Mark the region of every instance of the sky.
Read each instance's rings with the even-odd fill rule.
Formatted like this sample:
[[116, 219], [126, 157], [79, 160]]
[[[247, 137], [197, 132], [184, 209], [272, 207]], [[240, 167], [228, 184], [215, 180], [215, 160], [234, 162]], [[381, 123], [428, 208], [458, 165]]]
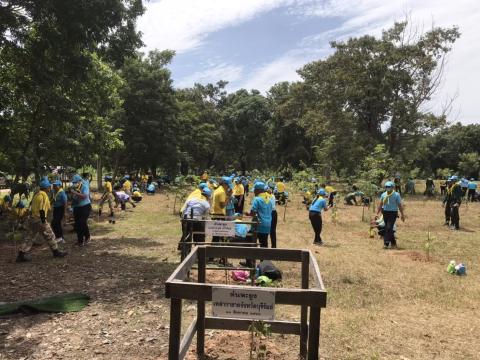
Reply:
[[138, 21], [137, 27], [143, 33], [144, 51], [170, 49], [176, 51], [176, 55], [170, 67], [175, 87], [190, 87], [197, 83], [205, 84], [225, 80], [229, 82], [226, 90], [233, 91], [242, 88], [259, 90], [265, 94], [272, 85], [281, 81], [295, 81], [300, 79], [296, 71], [306, 63], [328, 57], [332, 52], [329, 42], [367, 34], [379, 36], [382, 30], [390, 28], [395, 21], [402, 21], [407, 15], [416, 27], [427, 31], [434, 26], [450, 27], [458, 26], [462, 35], [449, 55], [442, 85], [435, 97], [423, 109], [439, 114], [451, 98], [455, 99], [449, 115], [449, 120], [465, 123], [480, 123], [480, 103], [477, 89], [480, 83], [480, 0], [238, 0], [150, 0], [146, 4], [146, 12]]

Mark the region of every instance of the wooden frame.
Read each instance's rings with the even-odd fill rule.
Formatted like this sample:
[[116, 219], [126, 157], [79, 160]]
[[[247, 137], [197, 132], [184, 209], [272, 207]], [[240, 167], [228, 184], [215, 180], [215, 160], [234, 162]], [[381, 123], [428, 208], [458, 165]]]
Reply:
[[195, 234], [205, 234], [205, 231], [193, 231], [193, 223], [204, 223], [213, 219], [234, 222], [235, 216], [224, 216], [216, 215], [211, 219], [193, 219], [193, 212], [190, 218], [181, 218], [182, 226], [182, 232], [185, 228], [185, 232], [180, 243], [181, 257], [182, 262], [192, 247], [193, 246], [201, 245], [230, 246], [238, 246], [255, 247], [259, 246], [257, 239], [257, 227], [259, 223], [256, 217], [252, 217], [252, 221], [235, 221], [235, 224], [242, 224], [251, 225], [250, 233], [246, 234], [252, 238], [253, 242], [234, 242], [230, 241], [222, 242], [213, 242], [213, 240], [209, 241], [199, 242], [198, 243], [193, 240]]
[[[252, 319], [235, 319], [205, 316], [205, 301], [212, 301], [212, 288], [217, 287], [224, 287], [230, 289], [243, 289], [247, 286], [211, 284], [206, 283], [206, 259], [210, 257], [225, 257], [237, 259], [246, 258], [297, 262], [301, 262], [301, 289], [275, 288], [256, 288], [257, 291], [264, 291], [275, 292], [275, 303], [301, 306], [300, 322], [286, 321], [264, 321], [270, 325], [273, 333], [300, 335], [300, 358], [311, 360], [319, 360], [320, 317], [321, 309], [326, 307], [327, 294], [321, 276], [318, 264], [313, 253], [309, 250], [211, 246], [196, 246], [186, 257], [167, 280], [165, 285], [166, 297], [171, 299], [170, 318], [169, 351], [168, 360], [183, 360], [196, 333], [197, 336], [197, 357], [202, 360], [205, 356], [205, 329], [219, 329], [247, 331]], [[197, 300], [197, 317], [189, 326], [182, 340], [181, 338], [181, 319], [182, 301], [184, 300]], [[198, 282], [189, 282], [187, 278], [192, 267], [198, 261]], [[313, 277], [313, 285], [311, 288], [309, 278], [311, 270]]]

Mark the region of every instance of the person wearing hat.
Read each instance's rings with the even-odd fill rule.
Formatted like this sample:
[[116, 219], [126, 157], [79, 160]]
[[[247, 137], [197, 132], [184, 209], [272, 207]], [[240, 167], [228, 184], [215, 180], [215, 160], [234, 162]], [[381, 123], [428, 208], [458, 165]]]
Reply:
[[77, 234], [77, 242], [79, 246], [84, 246], [90, 241], [90, 234], [88, 224], [88, 220], [91, 210], [90, 190], [88, 184], [82, 180], [82, 176], [75, 174], [72, 178], [72, 183], [73, 185], [71, 190], [72, 198], [72, 203], [74, 218], [74, 228]]
[[109, 207], [110, 213], [109, 218], [109, 222], [114, 224], [115, 222], [114, 211], [114, 206], [115, 198], [113, 194], [113, 190], [112, 181], [113, 180], [112, 176], [108, 175], [107, 174], [104, 178], [105, 183], [104, 184], [104, 191], [100, 200], [98, 212], [98, 216], [101, 216], [105, 202], [107, 202]]
[[58, 242], [64, 242], [62, 225], [62, 221], [65, 213], [65, 209], [67, 204], [67, 196], [62, 186], [63, 185], [60, 180], [56, 180], [53, 184], [52, 194], [53, 204], [53, 215], [52, 219], [51, 224], [52, 229], [55, 234], [56, 240]]
[[[198, 221], [189, 222], [191, 223], [191, 230], [194, 234], [193, 235], [193, 241], [197, 243], [200, 242], [205, 242], [205, 224], [202, 220], [206, 219], [208, 217], [210, 209], [210, 199], [212, 195], [212, 191], [206, 186], [202, 188], [200, 198], [192, 198], [186, 201], [184, 206], [183, 217], [187, 219], [193, 219]], [[188, 247], [190, 250], [190, 245]]]
[[39, 235], [45, 239], [52, 251], [54, 257], [63, 257], [67, 254], [59, 250], [57, 241], [55, 239], [55, 235], [50, 225], [47, 221], [47, 215], [50, 208], [50, 202], [48, 194], [50, 191], [51, 185], [48, 179], [42, 179], [39, 185], [40, 189], [34, 196], [31, 202], [31, 213], [25, 223], [25, 237], [16, 259], [17, 262], [26, 262], [31, 260], [30, 251], [36, 236]]
[[475, 200], [476, 202], [476, 195], [477, 183], [476, 183], [474, 178], [471, 178], [468, 184], [468, 201], [474, 202]]
[[309, 208], [309, 219], [315, 234], [314, 240], [313, 244], [322, 246], [323, 242], [321, 238], [322, 224], [322, 219], [321, 215], [322, 211], [328, 211], [328, 207], [326, 198], [329, 194], [321, 187], [317, 192], [316, 196]]
[[268, 247], [268, 236], [271, 230], [272, 214], [273, 209], [271, 200], [270, 195], [265, 189], [267, 185], [263, 182], [258, 181], [254, 185], [254, 196], [249, 214], [251, 216], [256, 216], [259, 222], [257, 226], [257, 234], [259, 241], [261, 247]]
[[271, 248], [275, 248], [277, 247], [276, 240], [276, 230], [277, 226], [278, 216], [276, 209], [276, 199], [274, 195], [273, 196], [273, 192], [272, 188], [267, 185], [265, 189], [266, 191], [270, 196], [270, 201], [272, 205], [272, 212], [271, 219], [272, 217], [271, 223], [270, 236]]
[[235, 184], [233, 190], [233, 196], [234, 196], [236, 200], [235, 209], [235, 213], [243, 213], [244, 205], [245, 190], [241, 180], [239, 177], [235, 178]]
[[459, 230], [459, 209], [463, 196], [462, 190], [460, 185], [458, 182], [458, 176], [451, 176], [449, 179], [449, 183], [446, 192], [446, 194], [443, 200], [443, 205], [445, 208], [445, 225], [450, 226], [450, 229], [455, 230]]
[[123, 190], [127, 195], [131, 195], [132, 184], [130, 180], [130, 176], [129, 175], [125, 175], [124, 178], [123, 186]]
[[387, 181], [384, 186], [386, 191], [381, 194], [380, 199], [380, 203], [377, 209], [377, 218], [381, 211], [382, 213], [385, 224], [384, 245], [384, 249], [386, 249], [390, 246], [392, 249], [397, 247], [395, 236], [394, 227], [396, 220], [398, 216], [398, 212], [400, 211], [402, 221], [406, 221], [405, 220], [404, 210], [400, 194], [394, 190], [395, 184], [391, 181]]

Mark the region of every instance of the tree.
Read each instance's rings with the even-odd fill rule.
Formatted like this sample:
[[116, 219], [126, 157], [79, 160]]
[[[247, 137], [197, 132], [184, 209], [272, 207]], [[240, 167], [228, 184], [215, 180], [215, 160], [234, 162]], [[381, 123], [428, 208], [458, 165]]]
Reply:
[[241, 89], [234, 93], [227, 96], [222, 114], [223, 116], [223, 122], [221, 130], [222, 136], [222, 149], [230, 149], [229, 154], [225, 153], [223, 158], [217, 160], [221, 160], [220, 163], [232, 165], [236, 168], [244, 172], [248, 169], [264, 166], [268, 168], [271, 157], [271, 150], [264, 148], [264, 144], [268, 141], [268, 124], [271, 116], [268, 104], [267, 99], [257, 91], [253, 90], [249, 93], [246, 89]]
[[435, 28], [423, 34], [418, 33], [408, 27], [408, 22], [395, 23], [391, 29], [384, 31], [380, 39], [368, 35], [358, 38], [351, 38], [345, 42], [332, 42], [331, 45], [335, 50], [334, 54], [325, 59], [306, 64], [299, 72], [311, 94], [308, 108], [313, 110], [315, 116], [310, 116], [310, 128], [316, 132], [321, 131], [324, 139], [317, 146], [322, 149], [321, 154], [333, 155], [332, 143], [338, 148], [337, 143], [346, 138], [350, 144], [344, 142], [352, 151], [345, 152], [340, 160], [340, 165], [350, 170], [349, 159], [366, 156], [378, 143], [384, 143], [391, 154], [396, 157], [408, 153], [414, 140], [436, 129], [445, 123], [445, 117], [433, 117], [420, 111], [421, 106], [433, 96], [440, 82], [446, 55], [459, 35], [458, 29], [454, 27], [449, 29]]
[[220, 140], [222, 135], [220, 134], [222, 118], [221, 109], [224, 104], [226, 93], [224, 89], [227, 83], [220, 80], [217, 84], [206, 84], [208, 85], [195, 84], [193, 88], [183, 89], [176, 91], [176, 96], [178, 111], [177, 119], [180, 129], [179, 134], [181, 146], [181, 153], [182, 173], [186, 174], [192, 169], [198, 173], [212, 166], [215, 158], [222, 152]]
[[[3, 129], [1, 150], [13, 164], [10, 170], [18, 175], [28, 176], [32, 172], [39, 176], [52, 161], [74, 162], [78, 148], [74, 142], [81, 142], [81, 134], [100, 129], [98, 119], [105, 119], [110, 106], [116, 107], [116, 101], [110, 101], [110, 92], [98, 91], [88, 86], [117, 87], [116, 79], [110, 76], [106, 61], [118, 62], [140, 44], [139, 35], [131, 25], [143, 10], [140, 0], [81, 0], [73, 2], [55, 0], [35, 1], [0, 1], [0, 20], [0, 89], [2, 93], [0, 104], [0, 123]], [[116, 57], [107, 56], [112, 44], [116, 44]], [[122, 39], [131, 39], [123, 42], [118, 41], [120, 34]], [[99, 83], [94, 79], [98, 74], [100, 78]], [[93, 108], [100, 113], [92, 113]]]
[[480, 154], [476, 152], [471, 152], [469, 153], [464, 153], [460, 155], [459, 169], [464, 177], [473, 178], [479, 179], [478, 178], [480, 171]]
[[128, 170], [151, 169], [155, 171], [160, 165], [170, 173], [174, 173], [180, 158], [178, 138], [179, 134], [179, 126], [176, 118], [177, 110], [170, 72], [166, 67], [174, 55], [174, 51], [152, 51], [146, 56], [139, 55], [126, 61], [120, 73], [126, 83], [120, 94], [124, 100], [123, 107], [123, 115], [116, 125], [122, 131], [125, 150], [118, 154], [119, 162]]

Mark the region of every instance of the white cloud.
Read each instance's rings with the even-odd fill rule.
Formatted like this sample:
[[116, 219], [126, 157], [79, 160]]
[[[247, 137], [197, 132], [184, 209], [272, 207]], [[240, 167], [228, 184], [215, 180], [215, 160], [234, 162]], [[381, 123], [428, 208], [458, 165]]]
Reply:
[[[259, 68], [249, 70], [241, 65], [230, 64], [227, 54], [222, 54], [210, 64], [198, 64], [200, 70], [181, 79], [179, 86], [191, 86], [195, 82], [211, 82], [224, 79], [234, 82], [229, 88], [240, 86], [267, 91], [275, 82], [287, 80], [292, 81], [299, 79], [295, 71], [307, 62], [327, 56], [332, 51], [328, 49], [328, 41], [345, 39], [352, 36], [360, 36], [365, 34], [380, 35], [382, 30], [390, 27], [395, 20], [402, 20], [407, 13], [411, 13], [413, 22], [428, 29], [434, 20], [436, 26], [446, 26], [459, 25], [462, 36], [454, 46], [445, 75], [445, 82], [437, 97], [432, 103], [432, 108], [438, 111], [446, 98], [458, 92], [455, 112], [460, 111], [459, 119], [465, 122], [480, 121], [480, 111], [477, 106], [477, 88], [480, 81], [480, 73], [477, 68], [480, 63], [480, 1], [476, 0], [338, 0], [163, 0], [146, 4], [147, 10], [145, 14], [139, 21], [139, 29], [143, 32], [147, 50], [168, 48], [183, 53], [197, 49], [204, 45], [209, 34], [250, 20], [257, 16], [267, 16], [268, 12], [278, 8], [285, 8], [293, 17], [308, 18], [331, 19], [339, 24], [336, 27], [319, 34], [300, 39], [297, 48], [289, 51], [268, 63], [262, 63], [262, 59], [258, 59]], [[196, 62], [192, 53], [192, 63]]]
[[264, 93], [268, 91], [272, 85], [278, 82], [287, 81], [298, 81], [300, 78], [296, 71], [306, 63], [325, 56], [330, 50], [325, 48], [323, 49], [310, 49], [306, 48], [302, 49], [293, 50], [285, 54], [281, 57], [269, 63], [265, 64], [254, 70], [244, 82], [238, 84], [238, 88], [256, 89]]
[[146, 13], [138, 20], [138, 29], [144, 33], [143, 39], [147, 49], [172, 49], [180, 53], [195, 49], [201, 46], [207, 35], [212, 32], [247, 21], [260, 14], [290, 3], [294, 0], [163, 0], [159, 2], [146, 4]]
[[[337, 18], [341, 21], [339, 26], [323, 33], [306, 37], [300, 42], [297, 50], [289, 52], [253, 72], [245, 82], [246, 88], [257, 88], [264, 91], [276, 82], [284, 80], [295, 80], [299, 78], [294, 71], [305, 63], [312, 60], [312, 56], [303, 57], [295, 55], [303, 53], [317, 55], [315, 48], [324, 48], [330, 40], [341, 40], [353, 36], [360, 36], [365, 34], [380, 35], [382, 29], [390, 28], [394, 21], [403, 20], [407, 14], [411, 14], [412, 22], [418, 25], [426, 31], [434, 24], [435, 26], [450, 27], [458, 24], [462, 37], [454, 44], [445, 73], [444, 83], [436, 97], [430, 104], [430, 108], [438, 114], [447, 99], [458, 93], [452, 114], [458, 114], [458, 121], [467, 122], [480, 122], [480, 111], [477, 105], [477, 89], [480, 82], [480, 73], [477, 68], [480, 63], [480, 51], [477, 45], [480, 41], [480, 2], [476, 0], [464, 0], [450, 1], [446, 0], [400, 1], [368, 0], [329, 0], [305, 2], [289, 10], [297, 16], [328, 18]], [[329, 54], [328, 50], [318, 52], [323, 56], [317, 56], [316, 60]]]
[[212, 64], [206, 70], [198, 71], [179, 80], [176, 84], [177, 87], [191, 87], [195, 83], [207, 84], [208, 83], [214, 83], [220, 80], [224, 80], [230, 82], [236, 81], [240, 79], [242, 75], [243, 67], [225, 63], [221, 63], [217, 64]]

